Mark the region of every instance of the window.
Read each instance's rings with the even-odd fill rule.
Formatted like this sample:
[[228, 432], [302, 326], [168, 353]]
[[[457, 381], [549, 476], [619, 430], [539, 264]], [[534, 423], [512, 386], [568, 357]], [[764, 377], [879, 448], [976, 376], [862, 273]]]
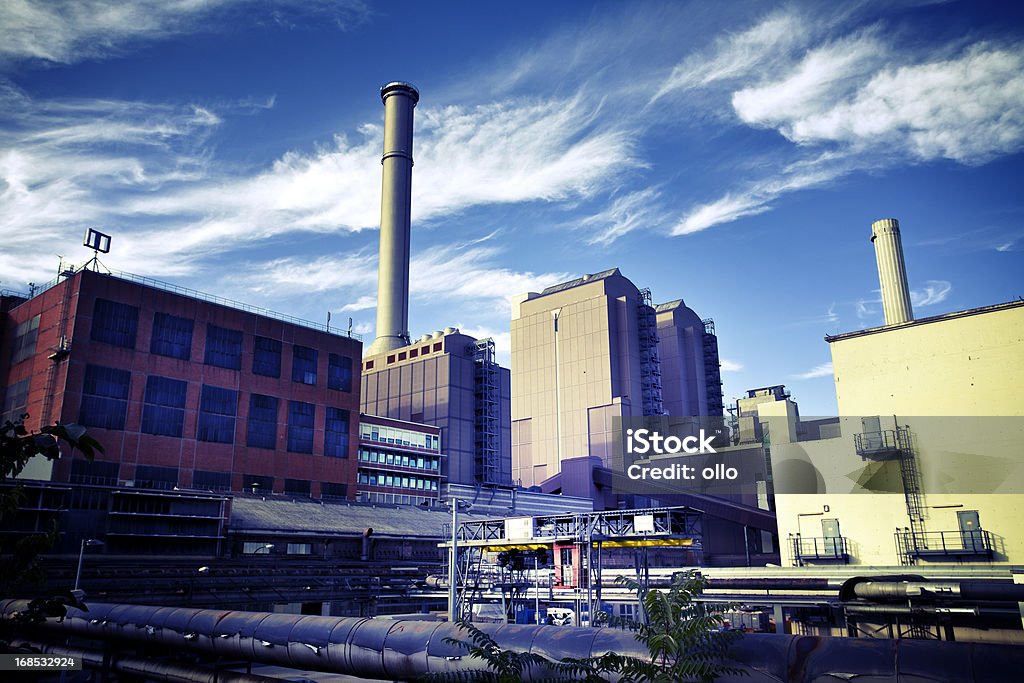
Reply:
[[285, 478], [284, 493], [290, 495], [306, 496], [307, 498], [310, 494], [311, 486], [311, 482], [307, 480], [290, 479]]
[[310, 385], [315, 385], [316, 383], [318, 352], [314, 349], [298, 345], [293, 346], [293, 354], [292, 377], [293, 382], [297, 382]]
[[349, 434], [349, 411], [327, 406], [326, 411], [324, 455], [329, 457], [348, 458]]
[[90, 461], [76, 458], [71, 463], [70, 483], [106, 486], [116, 486], [118, 482], [120, 464], [115, 462]]
[[243, 475], [243, 489], [255, 493], [272, 494], [274, 486], [274, 478], [269, 476], [251, 475]]
[[348, 485], [330, 482], [321, 482], [321, 497], [326, 500], [333, 499], [343, 499], [347, 498], [347, 486]]
[[26, 412], [29, 383], [29, 379], [27, 378], [7, 387], [4, 395], [4, 399], [0, 413], [0, 425], [4, 424], [8, 421], [15, 422]]
[[130, 371], [94, 365], [87, 365], [85, 373], [79, 417], [78, 421], [81, 425], [120, 430], [124, 429], [127, 410], [130, 381]]
[[352, 359], [348, 357], [329, 353], [328, 372], [328, 388], [347, 392], [351, 392], [352, 376]]
[[442, 347], [442, 342], [437, 342], [433, 344], [433, 351], [436, 352], [441, 351]]
[[231, 473], [196, 470], [193, 473], [193, 488], [214, 491], [230, 491], [231, 487]]
[[170, 467], [151, 466], [145, 465], [136, 466], [135, 485], [138, 487], [167, 490], [171, 490], [177, 485], [178, 479], [178, 469]]
[[21, 323], [15, 329], [15, 336], [11, 364], [13, 365], [32, 356], [35, 352], [40, 319], [40, 315], [37, 315], [32, 318]]
[[235, 423], [237, 404], [237, 391], [229, 389], [207, 385], [203, 385], [202, 388], [196, 438], [200, 441], [218, 443], [232, 443], [234, 439]]
[[374, 366], [374, 362], [375, 361], [371, 360], [366, 362], [365, 366], [367, 370], [372, 370]]
[[149, 434], [181, 437], [183, 432], [184, 409], [186, 402], [187, 385], [185, 381], [156, 376], [148, 376], [143, 408], [141, 432]]
[[257, 394], [251, 394], [249, 408], [246, 445], [250, 447], [276, 449], [276, 433], [278, 409], [278, 398]]
[[193, 320], [157, 312], [154, 316], [153, 329], [151, 338], [150, 353], [185, 360], [190, 360], [194, 325]]
[[241, 370], [242, 331], [223, 328], [208, 323], [204, 364], [235, 370]]
[[[287, 543], [287, 555], [310, 555], [312, 552], [312, 544], [308, 543]], [[309, 482], [306, 482], [308, 488]]]
[[253, 364], [252, 370], [254, 374], [278, 378], [280, 377], [282, 343], [278, 340], [257, 336], [255, 338]]
[[138, 316], [138, 307], [99, 298], [95, 300], [91, 333], [91, 340], [106, 343], [125, 348], [134, 348], [136, 339]]
[[315, 408], [313, 404], [296, 401], [289, 401], [287, 450], [291, 452], [312, 454], [313, 450], [313, 439]]

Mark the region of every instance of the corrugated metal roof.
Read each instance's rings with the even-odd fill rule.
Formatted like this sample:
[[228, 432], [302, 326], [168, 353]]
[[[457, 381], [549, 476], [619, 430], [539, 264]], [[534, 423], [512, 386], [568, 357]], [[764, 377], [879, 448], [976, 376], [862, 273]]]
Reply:
[[[451, 513], [443, 508], [424, 509], [415, 506], [401, 507], [344, 504], [286, 500], [268, 500], [236, 497], [232, 502], [229, 526], [233, 532], [304, 533], [331, 536], [361, 535], [366, 528], [373, 528], [375, 536], [394, 536], [428, 538], [443, 538], [443, 525], [451, 521]], [[489, 518], [460, 512], [460, 520]]]
[[655, 305], [655, 311], [660, 313], [661, 312], [670, 311], [681, 307], [685, 307], [684, 299], [677, 299], [672, 301], [660, 304]]
[[620, 275], [619, 268], [612, 268], [600, 272], [583, 276], [570, 281], [550, 286], [541, 291], [541, 295], [545, 295], [569, 289], [580, 285], [607, 278], [616, 275]]

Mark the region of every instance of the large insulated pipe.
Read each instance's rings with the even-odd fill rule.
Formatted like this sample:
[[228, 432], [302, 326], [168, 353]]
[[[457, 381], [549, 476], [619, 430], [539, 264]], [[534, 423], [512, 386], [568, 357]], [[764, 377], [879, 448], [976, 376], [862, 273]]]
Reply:
[[384, 353], [409, 344], [408, 318], [411, 212], [411, 187], [413, 160], [413, 110], [419, 99], [417, 88], [408, 83], [396, 81], [387, 84], [380, 91], [385, 110], [379, 261], [376, 327], [376, 338], [367, 351], [367, 356]]
[[[148, 644], [167, 652], [191, 651], [224, 658], [397, 681], [417, 680], [428, 672], [480, 670], [481, 666], [448, 638], [467, 640], [467, 634], [452, 623], [349, 618], [93, 603], [86, 612], [71, 608], [63, 621], [49, 619], [31, 636], [19, 632], [18, 637], [63, 639], [73, 635], [96, 640]], [[844, 680], [861, 678], [875, 682], [939, 680], [971, 682], [1012, 680], [1024, 667], [1024, 649], [1017, 645], [936, 641], [747, 634], [728, 649], [738, 673], [718, 677], [719, 683], [818, 683], [839, 674]], [[607, 628], [483, 624], [479, 627], [491, 635], [502, 650], [536, 653], [556, 662], [567, 657], [585, 658], [611, 652], [647, 659], [650, 655], [630, 631]], [[27, 600], [0, 600], [0, 622], [29, 606]], [[531, 669], [524, 672], [523, 681], [552, 678], [546, 671]]]
[[895, 325], [913, 320], [913, 315], [902, 247], [898, 219], [881, 219], [872, 223], [872, 235], [871, 240], [874, 244], [885, 320], [885, 325]]

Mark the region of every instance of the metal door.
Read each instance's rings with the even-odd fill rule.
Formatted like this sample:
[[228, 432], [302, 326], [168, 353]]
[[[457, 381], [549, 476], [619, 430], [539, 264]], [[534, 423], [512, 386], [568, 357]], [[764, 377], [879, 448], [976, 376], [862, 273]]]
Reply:
[[832, 518], [822, 518], [821, 523], [823, 538], [823, 555], [830, 557], [836, 557], [840, 555], [841, 537], [838, 519]]
[[958, 520], [964, 549], [977, 551], [983, 549], [983, 542], [982, 533], [980, 525], [979, 512], [974, 510], [957, 511]]

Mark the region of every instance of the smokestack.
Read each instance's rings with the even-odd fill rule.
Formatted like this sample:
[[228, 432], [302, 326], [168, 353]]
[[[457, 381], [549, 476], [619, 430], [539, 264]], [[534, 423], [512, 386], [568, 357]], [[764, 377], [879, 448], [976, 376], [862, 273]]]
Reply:
[[881, 219], [873, 223], [871, 240], [874, 244], [886, 325], [895, 325], [913, 320], [913, 316], [898, 221], [894, 219]]
[[395, 81], [381, 87], [381, 98], [385, 108], [384, 149], [382, 160], [382, 192], [376, 328], [376, 338], [367, 351], [367, 356], [383, 353], [409, 344], [408, 316], [410, 254], [410, 230], [413, 124], [413, 110], [419, 99], [417, 88], [408, 83]]

